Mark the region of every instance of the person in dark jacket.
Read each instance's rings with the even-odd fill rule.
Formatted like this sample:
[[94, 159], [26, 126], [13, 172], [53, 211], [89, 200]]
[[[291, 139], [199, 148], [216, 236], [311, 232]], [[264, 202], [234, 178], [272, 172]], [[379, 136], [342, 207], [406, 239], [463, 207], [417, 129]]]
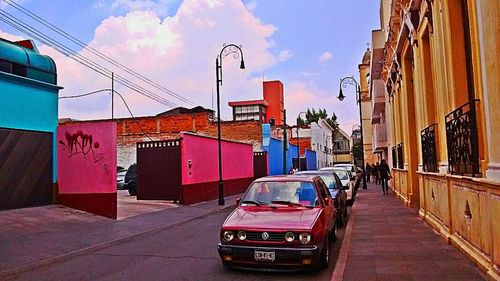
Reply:
[[380, 161], [382, 162], [381, 163], [379, 169], [379, 174], [381, 182], [383, 194], [388, 194], [388, 181], [391, 177], [390, 173], [390, 169], [388, 165], [384, 159]]
[[380, 184], [380, 178], [379, 171], [380, 167], [379, 162], [375, 162], [377, 163], [374, 166], [373, 171], [375, 178], [375, 182], [376, 184]]
[[366, 172], [366, 182], [370, 183], [368, 182], [370, 182], [370, 177], [372, 173], [372, 166], [368, 163], [367, 162], [365, 170]]

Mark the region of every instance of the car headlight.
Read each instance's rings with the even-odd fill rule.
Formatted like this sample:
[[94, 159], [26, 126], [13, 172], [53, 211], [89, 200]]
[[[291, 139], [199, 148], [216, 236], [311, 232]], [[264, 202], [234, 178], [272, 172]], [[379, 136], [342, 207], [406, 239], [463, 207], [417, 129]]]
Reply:
[[246, 238], [246, 232], [242, 230], [240, 230], [237, 234], [237, 238], [240, 240], [245, 240]]
[[223, 235], [223, 239], [228, 242], [232, 240], [233, 240], [234, 236], [233, 232], [231, 231], [224, 231]]
[[308, 233], [301, 233], [299, 236], [299, 241], [303, 244], [308, 244], [311, 240], [311, 235]]
[[291, 232], [286, 232], [285, 235], [285, 239], [287, 242], [291, 242], [294, 241], [295, 237], [293, 233]]

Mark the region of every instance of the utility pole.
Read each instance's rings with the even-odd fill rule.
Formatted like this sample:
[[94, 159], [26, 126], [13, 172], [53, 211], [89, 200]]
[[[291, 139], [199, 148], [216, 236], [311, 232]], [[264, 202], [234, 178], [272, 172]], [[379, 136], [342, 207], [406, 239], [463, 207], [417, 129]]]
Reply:
[[112, 114], [111, 119], [114, 120], [114, 74], [112, 71], [111, 80], [112, 84], [111, 86], [112, 94], [112, 98], [111, 103], [112, 103], [111, 107], [113, 108], [111, 108]]
[[283, 124], [284, 137], [283, 140], [283, 174], [285, 175], [287, 174], [286, 165], [286, 160], [287, 142], [287, 134], [286, 115], [286, 110], [287, 109], [283, 110], [284, 115]]

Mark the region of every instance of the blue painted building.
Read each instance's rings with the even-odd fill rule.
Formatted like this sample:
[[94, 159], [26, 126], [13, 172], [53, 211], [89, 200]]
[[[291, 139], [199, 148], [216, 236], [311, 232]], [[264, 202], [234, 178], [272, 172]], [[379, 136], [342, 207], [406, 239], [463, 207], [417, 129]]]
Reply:
[[[2, 179], [2, 182], [9, 182], [9, 186], [0, 184], [0, 191], [3, 195], [0, 201], [0, 209], [4, 209], [44, 204], [47, 200], [47, 189], [46, 185], [47, 177], [51, 184], [50, 191], [57, 178], [56, 162], [56, 133], [58, 121], [58, 93], [61, 87], [57, 86], [57, 75], [55, 62], [49, 57], [40, 54], [31, 40], [15, 42], [8, 41], [0, 38], [0, 174], [6, 175], [8, 180]], [[4, 170], [7, 166], [18, 173]]]
[[316, 152], [308, 149], [306, 149], [305, 152], [306, 161], [307, 165], [307, 170], [317, 170], [317, 161]]
[[[283, 174], [283, 141], [275, 138], [270, 137], [269, 146], [263, 146], [264, 151], [268, 152], [269, 166], [269, 175], [279, 175]], [[286, 171], [288, 172], [292, 166], [292, 158], [296, 156], [298, 151], [298, 147], [292, 144], [288, 144], [288, 148], [286, 154]]]

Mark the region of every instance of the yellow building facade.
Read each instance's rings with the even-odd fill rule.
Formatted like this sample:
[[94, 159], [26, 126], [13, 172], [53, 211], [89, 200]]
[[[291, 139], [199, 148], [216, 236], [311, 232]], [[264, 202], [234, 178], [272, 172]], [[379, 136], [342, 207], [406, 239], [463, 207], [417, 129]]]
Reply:
[[360, 96], [361, 108], [361, 118], [363, 133], [363, 149], [365, 165], [368, 164], [372, 165], [381, 160], [381, 156], [377, 154], [373, 147], [373, 139], [371, 122], [372, 120], [372, 109], [371, 96], [369, 91], [370, 65], [371, 51], [368, 49], [363, 56], [361, 64], [358, 65], [359, 73]]
[[384, 96], [384, 102], [380, 103], [379, 113], [388, 119], [388, 157], [393, 177], [391, 188], [406, 205], [419, 207], [419, 216], [440, 233], [442, 237], [455, 246], [478, 265], [493, 280], [500, 280], [500, 113], [495, 110], [500, 110], [500, 0], [381, 0], [381, 28], [371, 36], [383, 37], [383, 43], [376, 57], [374, 48], [370, 64], [372, 69], [380, 68], [381, 88], [371, 83], [371, 95]]

